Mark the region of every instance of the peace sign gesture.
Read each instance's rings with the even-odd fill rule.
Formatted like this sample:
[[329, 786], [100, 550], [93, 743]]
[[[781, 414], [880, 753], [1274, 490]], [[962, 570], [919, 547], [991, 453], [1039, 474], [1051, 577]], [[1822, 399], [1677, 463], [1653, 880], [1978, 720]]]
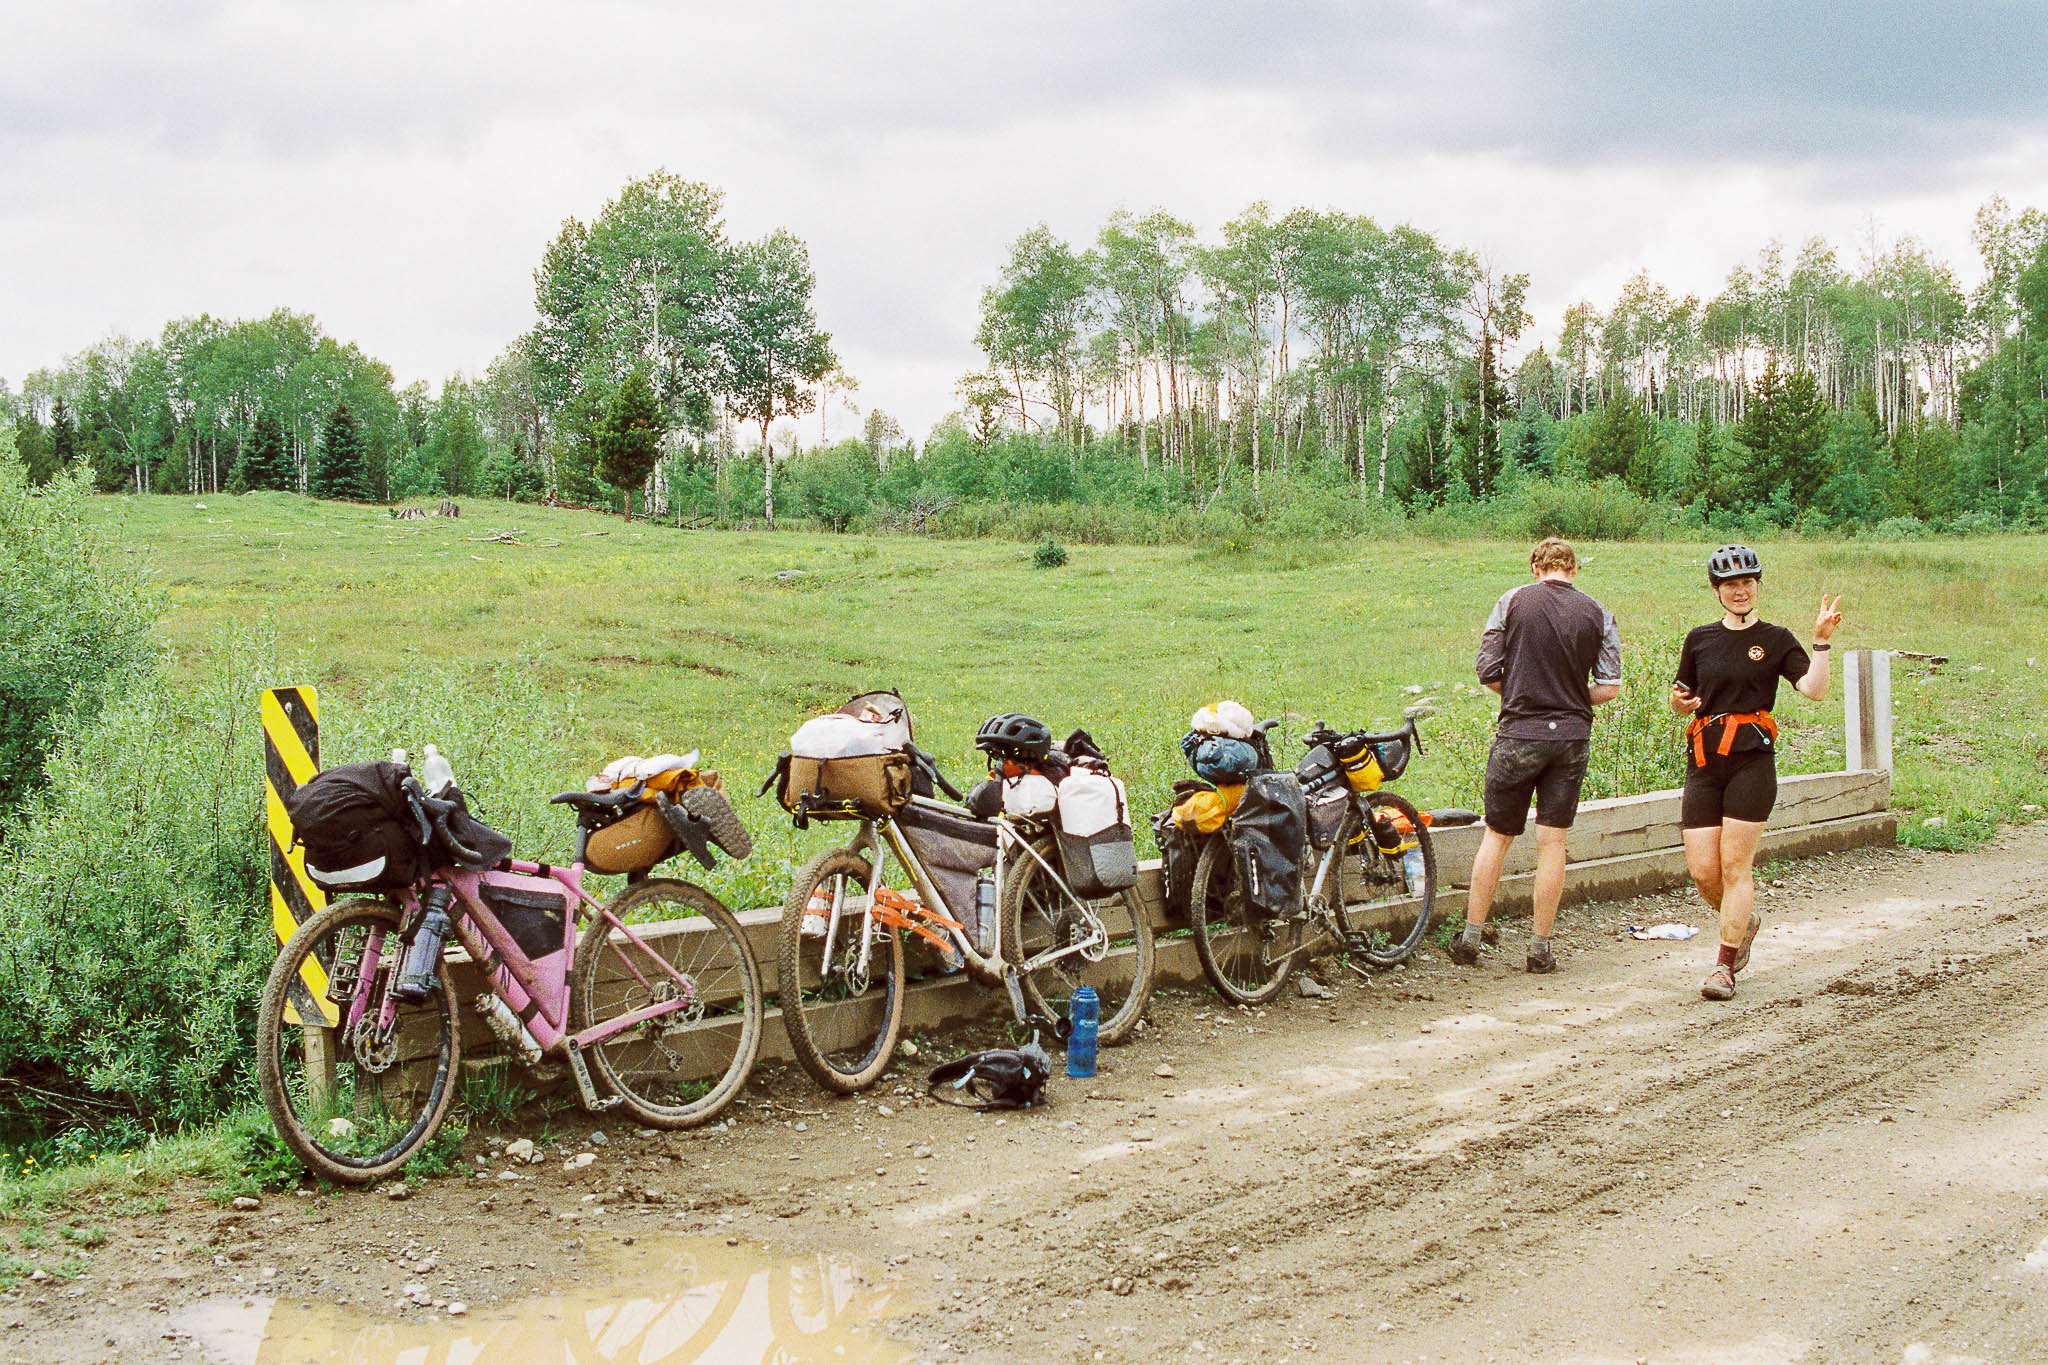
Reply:
[[1843, 616], [1840, 609], [1841, 595], [1837, 593], [1831, 602], [1824, 591], [1815, 627], [1815, 637], [1817, 641], [1827, 642], [1842, 622]]

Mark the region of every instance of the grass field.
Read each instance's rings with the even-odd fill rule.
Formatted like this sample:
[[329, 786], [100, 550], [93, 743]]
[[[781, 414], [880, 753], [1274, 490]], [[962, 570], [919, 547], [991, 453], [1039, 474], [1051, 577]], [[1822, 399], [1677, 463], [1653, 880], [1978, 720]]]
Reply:
[[[1494, 700], [1469, 681], [1478, 630], [1495, 596], [1526, 577], [1526, 546], [1505, 543], [1345, 542], [1217, 554], [1189, 548], [1075, 547], [1065, 568], [1038, 570], [1021, 543], [655, 530], [593, 514], [473, 502], [459, 521], [395, 522], [382, 510], [261, 494], [207, 499], [112, 497], [97, 502], [117, 563], [141, 569], [164, 605], [159, 628], [184, 668], [198, 665], [223, 625], [271, 618], [286, 649], [302, 650], [309, 675], [264, 681], [318, 683], [330, 715], [382, 679], [430, 663], [471, 668], [480, 688], [516, 669], [575, 702], [582, 724], [530, 741], [565, 789], [614, 755], [703, 748], [706, 763], [727, 773], [765, 854], [752, 876], [713, 880], [742, 901], [766, 897], [782, 859], [830, 834], [797, 835], [754, 790], [799, 722], [860, 690], [893, 685], [911, 702], [920, 741], [957, 780], [975, 776], [972, 731], [992, 711], [1019, 710], [1097, 735], [1147, 814], [1185, 771], [1176, 744], [1195, 705], [1229, 695], [1299, 731], [1313, 717], [1344, 726], [1396, 722], [1404, 704], [1428, 700], [1424, 753], [1400, 784], [1421, 805], [1473, 805]], [[1806, 635], [1822, 590], [1846, 594], [1838, 648], [1881, 647], [1949, 656], [1943, 667], [1897, 661], [1898, 802], [1914, 843], [1964, 844], [2047, 803], [2048, 538], [2003, 537], [1928, 543], [1791, 542], [1768, 546], [1764, 615]], [[1705, 544], [1583, 544], [1580, 585], [1613, 609], [1624, 631], [1628, 691], [1600, 720], [1588, 796], [1671, 785], [1679, 774], [1678, 725], [1663, 703], [1680, 636], [1716, 610], [1701, 578]], [[1838, 768], [1843, 750], [1839, 685], [1821, 707], [1781, 691], [1789, 771]], [[516, 530], [524, 546], [486, 539]], [[436, 737], [423, 717], [417, 743]]]

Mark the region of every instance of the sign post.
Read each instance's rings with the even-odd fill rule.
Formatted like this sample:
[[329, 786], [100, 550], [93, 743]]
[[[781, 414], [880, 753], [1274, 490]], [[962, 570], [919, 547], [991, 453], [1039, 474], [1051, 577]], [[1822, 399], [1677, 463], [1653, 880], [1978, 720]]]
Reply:
[[[308, 875], [285, 805], [298, 787], [319, 771], [319, 713], [317, 691], [309, 686], [266, 690], [261, 694], [260, 708], [265, 744], [265, 796], [270, 898], [274, 929], [282, 945], [302, 924], [327, 906], [327, 895]], [[302, 1027], [308, 1083], [320, 1094], [332, 1090], [338, 1011], [325, 997], [328, 984], [323, 962], [307, 957], [286, 1003], [286, 1020]]]

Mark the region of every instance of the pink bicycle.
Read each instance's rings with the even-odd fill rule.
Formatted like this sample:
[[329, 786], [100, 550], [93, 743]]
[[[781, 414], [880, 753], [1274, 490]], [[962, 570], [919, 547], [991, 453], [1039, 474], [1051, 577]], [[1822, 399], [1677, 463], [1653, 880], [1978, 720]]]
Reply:
[[566, 1064], [584, 1108], [600, 1113], [617, 1107], [643, 1126], [683, 1130], [713, 1119], [741, 1089], [757, 1056], [764, 1017], [759, 968], [737, 919], [713, 894], [690, 882], [637, 874], [617, 897], [601, 905], [583, 887], [591, 835], [655, 807], [676, 835], [667, 857], [687, 848], [708, 868], [713, 845], [744, 858], [752, 841], [720, 791], [700, 785], [670, 797], [633, 788], [601, 794], [570, 792], [552, 798], [578, 810], [578, 851], [568, 868], [491, 855], [463, 842], [449, 827], [510, 843], [469, 818], [460, 791], [446, 786], [437, 800], [407, 776], [404, 785], [436, 867], [385, 898], [340, 901], [306, 920], [285, 945], [267, 979], [258, 1020], [258, 1072], [267, 1107], [283, 1140], [313, 1172], [339, 1183], [364, 1184], [396, 1171], [434, 1137], [458, 1093], [464, 1044], [448, 950], [414, 981], [400, 980], [409, 946], [440, 924], [479, 971], [473, 1008], [514, 1057], [545, 1075], [549, 1058]]

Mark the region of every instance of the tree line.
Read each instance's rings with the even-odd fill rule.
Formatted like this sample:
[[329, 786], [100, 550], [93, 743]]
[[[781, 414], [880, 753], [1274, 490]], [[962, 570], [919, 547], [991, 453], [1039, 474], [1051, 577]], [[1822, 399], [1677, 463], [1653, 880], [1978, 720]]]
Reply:
[[803, 446], [793, 420], [855, 390], [816, 316], [808, 250], [789, 232], [730, 242], [718, 190], [662, 172], [631, 182], [589, 222], [566, 220], [535, 269], [535, 322], [477, 377], [394, 388], [389, 368], [288, 310], [257, 320], [180, 319], [141, 344], [114, 337], [0, 394], [18, 451], [38, 480], [64, 465], [90, 468], [101, 489], [196, 492], [269, 487], [368, 500], [468, 493], [608, 502], [710, 523], [794, 513], [831, 525], [943, 525], [957, 503], [1077, 501], [1194, 509], [1241, 499], [1253, 516], [1296, 482], [1404, 513], [1491, 504], [1541, 482], [1600, 484], [1701, 520], [1820, 525], [2047, 520], [2048, 215], [1990, 200], [1974, 223], [1982, 279], [1972, 288], [1915, 240], [1868, 244], [1853, 269], [1820, 238], [1791, 254], [1771, 242], [1704, 301], [1637, 273], [1606, 308], [1584, 300], [1566, 310], [1557, 335], [1529, 347], [1528, 280], [1420, 228], [1337, 211], [1252, 206], [1208, 234], [1165, 210], [1111, 213], [1089, 243], [1068, 243], [1041, 224], [1018, 236], [982, 296], [975, 335], [985, 362], [959, 382], [959, 408], [917, 443], [876, 407], [859, 438], [786, 464]]

